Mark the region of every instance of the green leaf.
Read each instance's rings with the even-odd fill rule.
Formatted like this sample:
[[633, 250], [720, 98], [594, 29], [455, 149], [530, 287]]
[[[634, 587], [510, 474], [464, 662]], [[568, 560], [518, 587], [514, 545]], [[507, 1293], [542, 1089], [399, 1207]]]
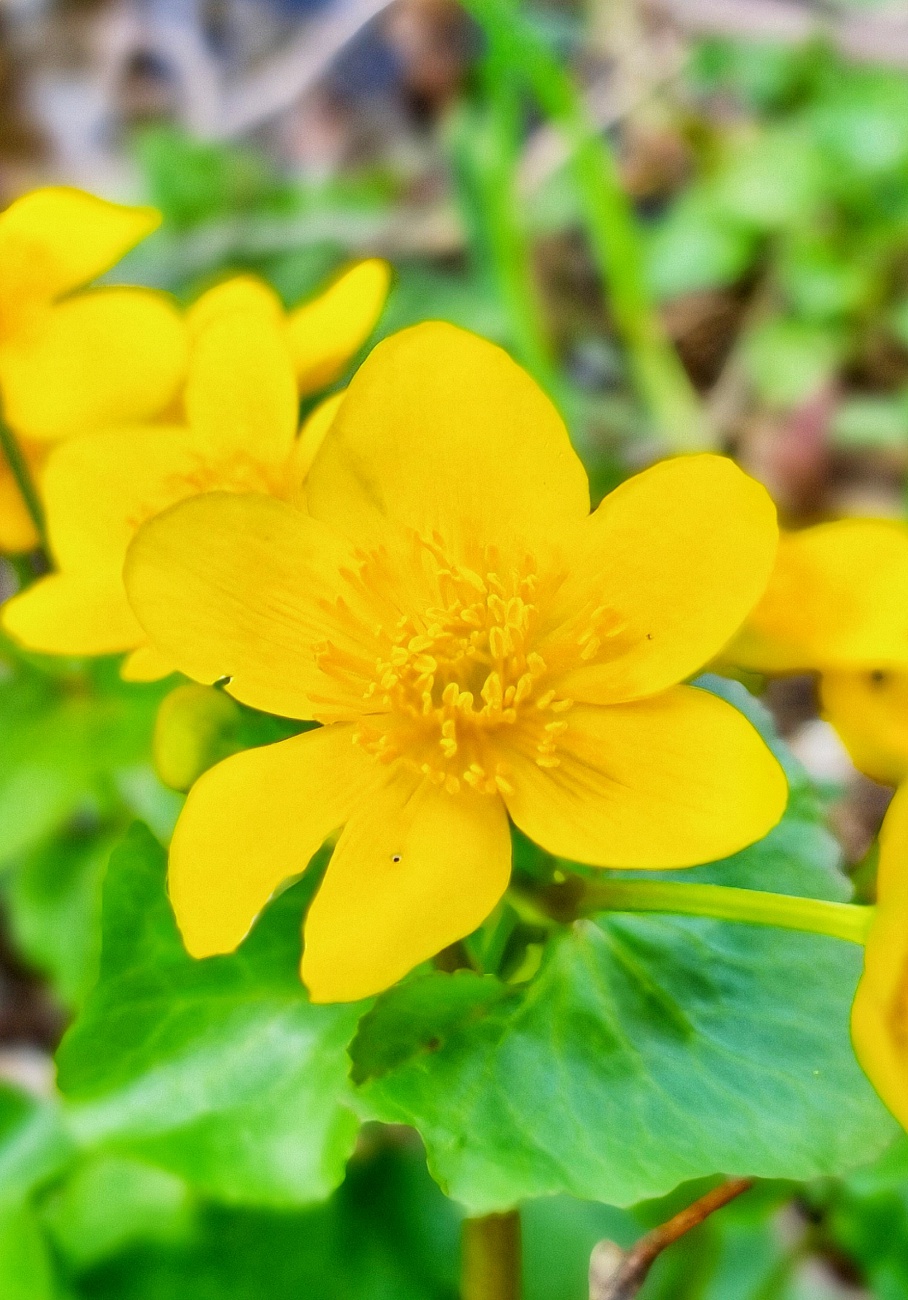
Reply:
[[834, 415], [831, 431], [834, 442], [839, 446], [847, 448], [861, 448], [903, 451], [908, 445], [908, 401], [905, 394], [882, 396], [857, 396], [844, 400]]
[[[384, 994], [364, 1018], [351, 1049], [364, 1115], [416, 1127], [426, 1143], [430, 1165], [444, 1190], [476, 1213], [503, 1208], [523, 1198], [562, 1193], [622, 1206], [663, 1194], [681, 1181], [720, 1173], [801, 1179], [838, 1171], [875, 1156], [892, 1137], [895, 1128], [854, 1060], [848, 1033], [849, 1010], [861, 964], [860, 949], [823, 937], [695, 918], [612, 914], [578, 922], [547, 945], [540, 974], [524, 990], [467, 972], [426, 974]], [[847, 898], [850, 887], [838, 870], [838, 849], [823, 825], [820, 804], [797, 765], [788, 763], [793, 790], [786, 817], [765, 840], [723, 862], [665, 876], [824, 897]], [[732, 682], [721, 689], [759, 719], [760, 707]]]
[[59, 1108], [51, 1102], [38, 1099], [0, 1083], [0, 1203], [11, 1203], [19, 1201], [59, 1172], [72, 1155], [72, 1146], [62, 1124]]
[[772, 231], [793, 222], [803, 222], [823, 192], [824, 170], [822, 158], [808, 132], [799, 127], [786, 124], [762, 132], [753, 139], [741, 141], [731, 138], [729, 155], [713, 182], [716, 206], [728, 217], [761, 231]]
[[101, 884], [114, 839], [110, 832], [88, 833], [76, 827], [28, 854], [10, 880], [8, 896], [9, 918], [16, 945], [29, 962], [47, 974], [58, 997], [70, 1007], [81, 1003], [96, 978], [100, 941]]
[[187, 1185], [170, 1173], [124, 1157], [100, 1154], [91, 1156], [76, 1168], [70, 1178], [53, 1192], [42, 1207], [42, 1219], [60, 1252], [75, 1269], [83, 1269], [115, 1254], [137, 1241], [171, 1242], [186, 1239], [191, 1226], [191, 1204]]
[[30, 1205], [5, 1205], [0, 1202], [0, 1293], [4, 1300], [53, 1300], [59, 1296], [47, 1244]]
[[832, 327], [786, 318], [774, 318], [757, 325], [745, 340], [744, 358], [749, 375], [763, 401], [772, 407], [791, 408], [815, 395], [829, 382], [842, 358], [844, 347], [843, 337]]
[[164, 892], [164, 852], [143, 828], [136, 826], [111, 859], [104, 890], [100, 977], [82, 1012], [62, 1043], [58, 1058], [60, 1086], [70, 1102], [70, 1124], [78, 1140], [149, 1159], [224, 1200], [296, 1205], [326, 1196], [341, 1179], [358, 1126], [350, 1107], [346, 1047], [362, 1006], [311, 1006], [299, 981], [300, 918], [306, 885], [287, 892], [268, 911], [238, 954], [197, 961], [185, 954]]
[[711, 191], [706, 186], [692, 188], [672, 205], [650, 234], [647, 244], [647, 275], [651, 289], [659, 300], [666, 300], [700, 290], [732, 285], [742, 277], [753, 261], [758, 251], [757, 237], [748, 226], [731, 218], [719, 208]]
[[117, 665], [107, 659], [86, 666], [69, 661], [29, 661], [0, 643], [0, 733], [4, 738], [0, 762], [0, 867], [8, 864], [22, 853], [39, 844], [76, 811], [107, 809], [113, 800], [119, 808], [128, 798], [128, 786], [143, 774], [149, 780], [150, 736], [157, 704], [165, 687], [158, 685], [125, 684], [119, 680]]

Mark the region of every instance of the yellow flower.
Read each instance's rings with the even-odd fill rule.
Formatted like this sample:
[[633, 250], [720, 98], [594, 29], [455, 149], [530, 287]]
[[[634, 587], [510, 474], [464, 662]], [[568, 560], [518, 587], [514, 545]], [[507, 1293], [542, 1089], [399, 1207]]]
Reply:
[[127, 251], [155, 229], [161, 217], [154, 209], [123, 207], [73, 189], [59, 187], [38, 190], [19, 198], [0, 217], [0, 387], [5, 417], [13, 427], [33, 439], [55, 439], [104, 424], [151, 417], [168, 404], [182, 376], [185, 363], [184, 327], [176, 308], [160, 292], [132, 287], [104, 287], [74, 292], [113, 266]]
[[722, 659], [770, 674], [811, 671], [819, 674], [822, 711], [835, 728], [858, 768], [874, 779], [895, 784], [908, 774], [908, 527], [899, 522], [879, 519], [849, 519], [817, 526], [781, 537], [777, 563], [765, 594]]
[[768, 589], [723, 657], [744, 667], [770, 673], [867, 668], [899, 663], [908, 666], [908, 526], [884, 519], [848, 519], [812, 527], [780, 537], [777, 560]]
[[877, 908], [866, 942], [863, 974], [859, 984], [852, 1012], [852, 1039], [859, 1062], [884, 1102], [903, 1126], [908, 1128], [908, 787], [902, 787], [896, 794], [886, 815], [880, 837], [880, 855], [877, 885]]
[[[39, 538], [15, 477], [7, 460], [0, 449], [0, 554], [15, 554], [31, 550], [38, 546]], [[34, 480], [39, 477], [49, 446], [41, 441], [34, 442], [22, 439], [19, 445], [27, 466]]]
[[224, 283], [203, 296], [189, 312], [190, 360], [183, 401], [187, 425], [123, 427], [100, 430], [73, 439], [55, 450], [41, 479], [50, 543], [58, 568], [3, 607], [3, 627], [27, 648], [48, 653], [90, 655], [132, 651], [122, 671], [128, 678], [149, 680], [172, 671], [172, 665], [147, 645], [147, 637], [133, 615], [121, 581], [127, 545], [140, 524], [176, 501], [213, 489], [265, 492], [297, 503], [305, 472], [338, 404], [334, 397], [315, 410], [298, 438], [298, 388], [307, 393], [326, 376], [335, 377], [373, 327], [389, 283], [386, 264], [370, 260], [351, 269], [322, 296], [286, 318], [277, 296], [262, 282], [246, 276]]
[[621, 486], [590, 516], [587, 479], [555, 409], [528, 376], [497, 347], [448, 325], [433, 323], [409, 329], [378, 345], [355, 376], [307, 480], [308, 515], [264, 496], [213, 494], [182, 503], [145, 525], [131, 545], [124, 574], [134, 610], [160, 652], [201, 683], [229, 677], [228, 691], [256, 708], [325, 724], [296, 738], [235, 756], [207, 772], [192, 790], [173, 839], [170, 894], [187, 948], [196, 957], [233, 950], [279, 884], [302, 871], [328, 835], [344, 827], [306, 922], [302, 975], [316, 1001], [353, 1000], [377, 992], [482, 922], [508, 887], [511, 854], [508, 818], [549, 851], [579, 862], [653, 868], [683, 866], [721, 857], [762, 836], [781, 815], [787, 793], [781, 770], [743, 715], [704, 690], [676, 685], [715, 654], [757, 599], [770, 573], [777, 535], [773, 506], [763, 489], [725, 459], [704, 455], [663, 463]]

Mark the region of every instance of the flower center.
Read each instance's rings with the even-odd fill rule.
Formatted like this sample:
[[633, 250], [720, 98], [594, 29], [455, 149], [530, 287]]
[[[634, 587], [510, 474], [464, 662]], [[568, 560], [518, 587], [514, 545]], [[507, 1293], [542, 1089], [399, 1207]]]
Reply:
[[[371, 662], [328, 641], [317, 647], [318, 666], [329, 676], [361, 692], [362, 708], [355, 740], [380, 763], [402, 761], [454, 794], [465, 785], [483, 793], [508, 793], [512, 790], [506, 747], [516, 746], [542, 767], [558, 766], [558, 739], [569, 727], [565, 716], [574, 703], [548, 686], [549, 666], [536, 647], [540, 626], [540, 600], [562, 577], [541, 583], [534, 558], [526, 555], [517, 567], [506, 567], [491, 548], [484, 551], [476, 569], [450, 561], [439, 539], [414, 538], [406, 574], [386, 549], [356, 555], [358, 568], [343, 575], [356, 594], [355, 609], [383, 607], [381, 622], [362, 620], [362, 631], [354, 639], [361, 646], [372, 644], [378, 652]], [[381, 593], [422, 595], [420, 602], [381, 600]], [[350, 603], [343, 598], [334, 605], [347, 621], [356, 618]]]

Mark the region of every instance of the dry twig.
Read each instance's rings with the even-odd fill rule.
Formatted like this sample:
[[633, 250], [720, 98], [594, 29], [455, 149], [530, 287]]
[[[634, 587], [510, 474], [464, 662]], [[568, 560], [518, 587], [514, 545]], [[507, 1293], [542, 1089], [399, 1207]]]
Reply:
[[625, 1251], [610, 1241], [599, 1242], [592, 1253], [589, 1275], [589, 1300], [632, 1300], [638, 1293], [659, 1254], [710, 1215], [749, 1189], [754, 1183], [749, 1179], [732, 1179], [712, 1190], [663, 1224], [647, 1233], [630, 1250]]

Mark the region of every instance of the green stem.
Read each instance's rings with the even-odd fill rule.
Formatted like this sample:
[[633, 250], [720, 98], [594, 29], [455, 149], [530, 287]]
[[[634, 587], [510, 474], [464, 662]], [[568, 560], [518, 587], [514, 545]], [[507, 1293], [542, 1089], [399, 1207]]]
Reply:
[[28, 466], [15, 435], [4, 419], [0, 416], [0, 445], [7, 460], [42, 546], [46, 551], [47, 541], [44, 512]]
[[464, 1219], [462, 1230], [461, 1300], [521, 1300], [521, 1233], [519, 1212], [515, 1210], [507, 1213]]
[[690, 450], [710, 445], [711, 438], [702, 406], [661, 323], [646, 286], [642, 242], [633, 209], [621, 185], [617, 165], [608, 145], [587, 117], [583, 103], [570, 75], [509, 0], [462, 0], [466, 8], [484, 28], [492, 45], [526, 78], [544, 112], [564, 136], [570, 148], [572, 168], [581, 200], [594, 259], [619, 332], [627, 348], [635, 384], [666, 442], [676, 451]]
[[615, 880], [591, 883], [583, 894], [583, 911], [641, 911], [693, 915], [821, 934], [859, 944], [864, 944], [875, 908], [740, 888], [669, 881]]

